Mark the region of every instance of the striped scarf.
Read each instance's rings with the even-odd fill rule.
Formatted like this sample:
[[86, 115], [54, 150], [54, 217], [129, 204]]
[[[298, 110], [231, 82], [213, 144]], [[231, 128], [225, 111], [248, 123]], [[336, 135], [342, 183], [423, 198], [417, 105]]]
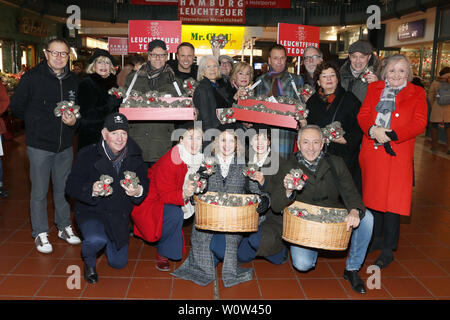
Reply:
[[299, 150], [296, 154], [296, 158], [299, 163], [302, 164], [311, 171], [314, 172], [317, 170], [318, 165], [320, 161], [323, 157], [325, 152], [321, 151], [318, 157], [311, 163], [305, 159], [304, 158], [300, 151]]
[[103, 139], [102, 144], [103, 148], [107, 156], [112, 163], [113, 166], [117, 173], [118, 174], [122, 163], [128, 152], [127, 150], [127, 146], [124, 147], [118, 154], [114, 154], [105, 141]]
[[378, 103], [376, 107], [376, 111], [378, 112], [375, 122], [376, 125], [386, 128], [390, 128], [391, 115], [395, 108], [395, 99], [397, 94], [405, 87], [406, 87], [407, 81], [402, 85], [398, 87], [394, 87], [390, 86], [387, 80], [385, 80], [385, 87], [382, 92]]

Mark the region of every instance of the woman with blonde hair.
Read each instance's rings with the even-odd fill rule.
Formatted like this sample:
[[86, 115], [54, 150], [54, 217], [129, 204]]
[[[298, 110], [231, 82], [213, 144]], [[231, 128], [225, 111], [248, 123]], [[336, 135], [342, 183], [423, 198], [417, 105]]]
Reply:
[[87, 75], [80, 83], [78, 88], [77, 103], [80, 107], [81, 119], [78, 134], [78, 150], [85, 146], [92, 144], [97, 143], [100, 139], [104, 121], [107, 115], [117, 112], [122, 100], [114, 97], [108, 94], [108, 90], [113, 87], [117, 87], [116, 71], [114, 67], [116, 64], [114, 57], [110, 55], [108, 51], [97, 48], [89, 60], [89, 64], [86, 70]]
[[253, 69], [250, 64], [244, 61], [242, 61], [235, 64], [232, 70], [230, 78], [231, 80], [231, 84], [233, 89], [232, 94], [235, 101], [240, 97], [246, 96], [246, 89], [252, 84], [253, 74]]
[[[234, 233], [207, 231], [197, 229], [194, 221], [191, 238], [191, 249], [189, 255], [182, 265], [171, 274], [183, 279], [192, 281], [200, 285], [205, 286], [215, 280], [215, 268], [219, 262], [223, 260], [222, 277], [225, 287], [229, 287], [252, 279], [253, 270], [249, 268], [242, 268], [238, 266], [237, 254], [238, 248], [243, 236], [239, 233]], [[265, 212], [271, 204], [268, 195], [260, 190], [256, 182], [250, 179], [242, 173], [245, 166], [245, 161], [241, 164], [239, 160], [238, 141], [234, 128], [230, 129], [230, 125], [220, 126], [221, 132], [216, 139], [215, 157], [217, 165], [216, 171], [207, 179], [207, 191], [214, 192], [222, 192], [238, 194], [244, 194], [251, 193], [260, 195], [260, 202], [256, 211], [261, 214]]]
[[374, 223], [372, 243], [368, 251], [381, 250], [381, 254], [373, 264], [385, 269], [394, 259], [393, 252], [398, 247], [400, 216], [410, 216], [413, 181], [413, 161], [415, 138], [424, 131], [427, 123], [427, 104], [424, 89], [411, 83], [411, 77], [410, 63], [404, 55], [396, 54], [385, 59], [381, 76], [382, 80], [370, 84], [365, 98], [357, 117], [360, 127], [364, 133], [359, 158], [362, 174], [363, 203], [373, 213]]

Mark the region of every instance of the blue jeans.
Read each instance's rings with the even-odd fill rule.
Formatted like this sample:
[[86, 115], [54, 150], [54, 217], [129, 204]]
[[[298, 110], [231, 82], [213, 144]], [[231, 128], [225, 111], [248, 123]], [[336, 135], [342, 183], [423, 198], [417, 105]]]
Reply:
[[180, 206], [175, 205], [171, 204], [165, 204], [163, 211], [163, 221], [161, 237], [157, 243], [156, 246], [159, 254], [172, 260], [180, 260], [182, 257], [183, 241], [182, 230], [184, 219], [184, 215], [182, 210]]
[[[346, 270], [351, 271], [359, 270], [363, 264], [371, 238], [373, 229], [373, 214], [368, 210], [366, 210], [364, 218], [360, 221], [360, 225], [354, 230], [351, 239], [350, 252], [346, 262]], [[292, 245], [290, 248], [293, 265], [297, 269], [301, 271], [307, 271], [315, 267], [318, 254], [317, 249], [309, 249], [302, 246]]]
[[105, 252], [107, 257], [108, 264], [112, 267], [118, 269], [124, 268], [128, 262], [128, 244], [117, 250], [114, 242], [110, 240], [105, 231], [103, 223], [98, 219], [92, 219], [81, 224], [78, 223], [80, 229], [83, 236], [82, 247], [82, 256], [86, 265], [89, 267], [96, 267], [96, 259], [98, 252], [106, 246]]
[[53, 196], [55, 211], [55, 223], [59, 230], [63, 230], [67, 226], [71, 225], [70, 214], [70, 206], [65, 197], [65, 185], [72, 166], [73, 156], [73, 147], [68, 148], [58, 153], [51, 152], [27, 146], [27, 152], [30, 164], [31, 195], [30, 198], [30, 210], [32, 229], [32, 236], [36, 237], [38, 234], [49, 231], [47, 211], [47, 197], [49, 186], [50, 176], [52, 180], [53, 190]]

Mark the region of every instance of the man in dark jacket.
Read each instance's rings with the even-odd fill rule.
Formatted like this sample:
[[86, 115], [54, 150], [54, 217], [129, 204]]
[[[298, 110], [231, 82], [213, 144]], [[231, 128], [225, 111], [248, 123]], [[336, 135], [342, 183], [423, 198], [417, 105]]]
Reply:
[[68, 70], [69, 46], [65, 39], [55, 39], [48, 43], [44, 52], [46, 59], [37, 66], [23, 75], [17, 88], [11, 100], [10, 108], [14, 115], [25, 120], [27, 153], [30, 161], [30, 170], [31, 190], [30, 205], [32, 232], [38, 252], [52, 253], [52, 246], [48, 240], [47, 196], [50, 177], [52, 177], [55, 212], [55, 223], [59, 229], [58, 236], [71, 244], [80, 244], [80, 239], [75, 236], [71, 228], [70, 211], [70, 206], [65, 198], [64, 189], [66, 180], [71, 168], [73, 159], [73, 151], [74, 129], [78, 124], [76, 118], [70, 113], [64, 112], [61, 117], [55, 117], [54, 110], [58, 102], [65, 100], [75, 101], [79, 82], [78, 77]]
[[195, 57], [195, 48], [191, 43], [187, 42], [183, 42], [177, 47], [176, 60], [171, 60], [167, 62], [171, 67], [176, 75], [179, 79], [184, 80], [191, 78], [195, 80], [197, 78], [198, 66], [194, 63]]
[[[109, 265], [115, 268], [124, 268], [128, 261], [129, 225], [129, 218], [134, 205], [141, 204], [148, 192], [147, 168], [142, 159], [141, 149], [128, 135], [128, 122], [125, 115], [118, 113], [107, 115], [102, 133], [102, 140], [95, 145], [89, 145], [79, 151], [72, 170], [67, 181], [66, 193], [76, 199], [75, 210], [75, 218], [83, 236], [82, 249], [82, 256], [84, 260], [84, 276], [86, 281], [95, 284], [98, 280], [96, 269], [96, 254], [105, 247]], [[134, 172], [139, 179], [138, 184], [133, 185], [125, 175], [125, 171]], [[108, 175], [113, 180], [108, 187], [99, 180], [102, 175]], [[102, 196], [103, 189], [113, 190], [111, 195]]]
[[[271, 195], [273, 212], [281, 212], [286, 207], [297, 201], [313, 205], [326, 207], [345, 208], [349, 213], [346, 219], [347, 223], [347, 229], [354, 228], [351, 243], [351, 248], [344, 272], [344, 279], [348, 280], [353, 290], [359, 293], [366, 293], [364, 283], [358, 275], [358, 271], [363, 264], [372, 233], [373, 225], [373, 217], [370, 211], [366, 211], [364, 205], [351, 176], [343, 160], [339, 157], [324, 154], [322, 150], [324, 144], [321, 128], [315, 125], [309, 125], [299, 130], [298, 141], [299, 152], [289, 160], [280, 162], [280, 169], [271, 182], [267, 190]], [[290, 249], [294, 267], [301, 271], [307, 271], [314, 268], [318, 254], [317, 249], [295, 245], [291, 245]], [[308, 178], [306, 183], [299, 192], [288, 188], [287, 179], [293, 179], [289, 171], [297, 168], [301, 169]]]
[[[174, 72], [171, 67], [167, 64], [168, 54], [166, 44], [161, 40], [154, 40], [148, 44], [148, 62], [142, 65], [139, 70], [128, 75], [125, 84], [126, 90], [131, 86], [133, 90], [139, 91], [141, 93], [145, 93], [151, 90], [166, 93], [176, 97], [182, 94], [183, 89], [181, 80], [176, 77]], [[137, 121], [130, 123], [130, 135], [142, 149], [144, 161], [152, 165], [172, 147], [171, 135], [174, 129], [174, 121]]]

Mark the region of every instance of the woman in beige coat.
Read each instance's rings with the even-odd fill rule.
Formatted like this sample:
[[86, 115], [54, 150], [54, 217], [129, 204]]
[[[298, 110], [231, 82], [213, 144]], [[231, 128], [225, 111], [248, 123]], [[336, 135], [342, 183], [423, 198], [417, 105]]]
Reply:
[[431, 138], [432, 144], [431, 151], [437, 151], [438, 147], [438, 127], [441, 123], [444, 125], [447, 143], [447, 154], [450, 154], [450, 129], [449, 131], [450, 123], [450, 105], [439, 105], [436, 96], [440, 87], [445, 84], [450, 85], [450, 67], [445, 67], [440, 71], [439, 75], [432, 83], [429, 90], [428, 99], [432, 107], [430, 118], [431, 126]]

